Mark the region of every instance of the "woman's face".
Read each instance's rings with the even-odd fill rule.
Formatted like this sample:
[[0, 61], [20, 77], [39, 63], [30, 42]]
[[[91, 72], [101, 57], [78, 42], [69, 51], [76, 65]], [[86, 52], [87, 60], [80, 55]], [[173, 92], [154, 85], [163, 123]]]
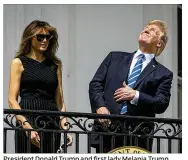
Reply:
[[43, 52], [47, 50], [49, 43], [49, 42], [52, 37], [53, 36], [49, 34], [51, 33], [47, 30], [48, 29], [42, 28], [38, 30], [32, 38], [32, 49], [33, 49], [38, 52]]

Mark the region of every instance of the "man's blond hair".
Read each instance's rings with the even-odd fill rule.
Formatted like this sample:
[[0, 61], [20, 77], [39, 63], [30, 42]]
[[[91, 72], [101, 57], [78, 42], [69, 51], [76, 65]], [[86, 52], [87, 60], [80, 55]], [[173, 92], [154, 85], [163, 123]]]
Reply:
[[160, 38], [161, 42], [161, 47], [158, 49], [157, 50], [155, 55], [158, 56], [161, 54], [165, 47], [168, 41], [167, 28], [167, 26], [165, 22], [160, 20], [155, 20], [151, 21], [147, 24], [150, 25], [157, 25], [160, 29], [162, 32], [162, 34]]

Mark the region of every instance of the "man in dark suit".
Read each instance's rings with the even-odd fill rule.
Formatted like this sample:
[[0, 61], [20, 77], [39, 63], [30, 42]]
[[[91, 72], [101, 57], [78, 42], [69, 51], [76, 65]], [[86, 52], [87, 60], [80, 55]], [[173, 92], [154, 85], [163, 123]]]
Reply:
[[[159, 56], [164, 49], [166, 45], [168, 39], [167, 34], [167, 29], [166, 25], [163, 21], [157, 20], [153, 20], [146, 26], [140, 34], [138, 40], [139, 45], [139, 49], [133, 53], [121, 52], [110, 52], [104, 60], [98, 69], [89, 85], [89, 95], [91, 107], [93, 113], [109, 115], [108, 114], [139, 116], [155, 117], [155, 114], [160, 114], [164, 112], [167, 108], [169, 104], [171, 94], [170, 93], [172, 80], [173, 78], [173, 73], [165, 67], [156, 61], [155, 56]], [[111, 142], [111, 137], [104, 136], [103, 141], [103, 147], [102, 145], [103, 152], [109, 152], [113, 148]], [[146, 139], [139, 139], [135, 145], [152, 151], [152, 139], [149, 143], [149, 148], [146, 144]], [[111, 121], [103, 119], [100, 119], [96, 121], [95, 120], [94, 125], [98, 125], [104, 127], [110, 127]], [[100, 153], [99, 149], [100, 137], [96, 135], [93, 135], [91, 145], [97, 148], [96, 152]], [[123, 138], [116, 138], [114, 148], [118, 147], [123, 146]], [[102, 132], [99, 126], [93, 130], [97, 132]], [[126, 145], [131, 145], [127, 140]], [[129, 124], [134, 124], [134, 122], [129, 122]], [[141, 131], [136, 134], [142, 134]], [[154, 126], [150, 126], [151, 129]]]

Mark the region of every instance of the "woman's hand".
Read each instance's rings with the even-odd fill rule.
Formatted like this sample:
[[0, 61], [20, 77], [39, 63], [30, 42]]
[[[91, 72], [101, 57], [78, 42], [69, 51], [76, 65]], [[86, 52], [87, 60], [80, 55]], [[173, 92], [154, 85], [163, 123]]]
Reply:
[[73, 142], [73, 138], [71, 134], [68, 133], [67, 135], [67, 139], [68, 143], [67, 141], [67, 146], [71, 146]]
[[[39, 132], [33, 131], [31, 131], [31, 138], [30, 136], [31, 140], [31, 143], [39, 148], [40, 148], [40, 137], [38, 133]], [[26, 131], [26, 135], [28, 136], [28, 131]]]
[[[71, 146], [73, 142], [73, 138], [71, 134], [68, 133], [67, 136], [67, 146]], [[69, 129], [66, 125], [66, 121], [67, 123], [66, 118], [62, 118], [64, 119], [61, 119], [61, 126], [63, 130], [68, 130]]]

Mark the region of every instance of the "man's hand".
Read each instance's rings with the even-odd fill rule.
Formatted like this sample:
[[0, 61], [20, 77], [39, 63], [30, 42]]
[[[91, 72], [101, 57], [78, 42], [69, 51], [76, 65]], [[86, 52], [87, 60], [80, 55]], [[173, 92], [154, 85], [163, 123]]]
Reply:
[[114, 98], [115, 98], [117, 102], [124, 100], [133, 100], [134, 96], [135, 98], [136, 91], [129, 87], [129, 85], [128, 87], [124, 81], [123, 83], [123, 87], [116, 90], [114, 94]]
[[[105, 114], [109, 115], [110, 113], [108, 109], [105, 107], [103, 106], [99, 108], [96, 110], [97, 115], [98, 114]], [[103, 126], [108, 127], [110, 126], [111, 122], [111, 120], [107, 119], [98, 119], [98, 120]]]

